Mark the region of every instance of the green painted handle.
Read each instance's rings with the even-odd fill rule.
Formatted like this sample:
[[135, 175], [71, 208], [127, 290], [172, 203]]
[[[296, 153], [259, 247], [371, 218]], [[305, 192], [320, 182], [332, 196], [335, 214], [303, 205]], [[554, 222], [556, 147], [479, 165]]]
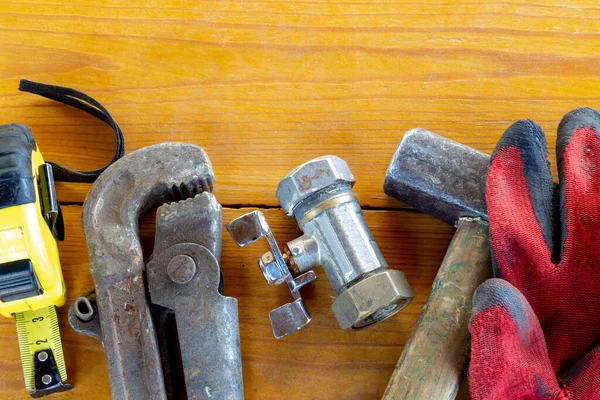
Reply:
[[477, 219], [461, 219], [435, 280], [430, 294], [399, 360], [382, 400], [418, 399], [423, 400], [449, 400], [455, 398], [465, 372], [470, 344], [468, 325], [471, 312], [473, 294], [477, 287], [492, 275], [489, 244], [489, 230], [487, 224]]

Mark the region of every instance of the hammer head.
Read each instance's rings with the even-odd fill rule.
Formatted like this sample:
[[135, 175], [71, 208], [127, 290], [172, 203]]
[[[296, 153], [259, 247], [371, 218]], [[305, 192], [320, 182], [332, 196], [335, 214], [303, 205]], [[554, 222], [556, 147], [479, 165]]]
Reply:
[[405, 133], [393, 157], [385, 177], [384, 188], [385, 193], [454, 226], [461, 217], [478, 217], [487, 220], [487, 209], [485, 201], [485, 185], [490, 156], [469, 147], [447, 139], [421, 128], [416, 128]]

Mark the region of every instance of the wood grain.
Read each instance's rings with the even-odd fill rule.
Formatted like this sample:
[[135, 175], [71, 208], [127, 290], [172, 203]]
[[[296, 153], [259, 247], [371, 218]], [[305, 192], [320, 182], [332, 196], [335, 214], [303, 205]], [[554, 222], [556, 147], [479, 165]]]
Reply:
[[[23, 121], [32, 127], [46, 158], [80, 168], [97, 168], [111, 158], [113, 144], [108, 130], [84, 114], [16, 90], [20, 77], [79, 88], [99, 99], [111, 111], [126, 133], [128, 151], [167, 139], [199, 144], [207, 150], [215, 166], [219, 195], [223, 204], [277, 205], [273, 192], [280, 178], [294, 166], [313, 157], [332, 152], [346, 159], [358, 176], [356, 189], [364, 206], [388, 208], [398, 204], [382, 195], [382, 181], [387, 164], [403, 132], [418, 125], [489, 153], [506, 127], [519, 118], [535, 118], [549, 134], [552, 148], [556, 126], [564, 113], [577, 106], [599, 106], [597, 87], [600, 61], [600, 7], [593, 1], [490, 2], [439, 1], [405, 2], [247, 0], [243, 1], [154, 0], [136, 4], [129, 1], [81, 1], [75, 6], [64, 0], [3, 1], [0, 5], [0, 106], [2, 110], [1, 122]], [[88, 187], [60, 185], [61, 201], [82, 201]]]
[[[23, 122], [30, 126], [46, 158], [79, 169], [96, 169], [112, 157], [114, 142], [109, 128], [81, 112], [16, 90], [20, 78], [73, 87], [92, 95], [108, 108], [125, 132], [127, 152], [166, 140], [199, 144], [209, 153], [216, 175], [215, 194], [226, 209], [226, 220], [238, 215], [243, 207], [264, 207], [281, 242], [299, 234], [293, 222], [280, 213], [274, 191], [281, 177], [299, 163], [323, 154], [335, 154], [347, 160], [357, 179], [355, 188], [377, 241], [391, 266], [405, 271], [418, 296], [404, 313], [380, 326], [354, 334], [339, 331], [329, 308], [332, 292], [324, 278], [305, 291], [314, 320], [307, 329], [283, 341], [274, 341], [269, 331], [267, 311], [289, 299], [283, 288], [266, 287], [254, 264], [260, 248], [242, 251], [224, 238], [223, 266], [227, 281], [226, 292], [240, 299], [245, 388], [247, 399], [376, 399], [380, 396], [427, 295], [451, 234], [452, 229], [383, 195], [382, 186], [386, 168], [404, 131], [419, 126], [490, 153], [502, 132], [518, 118], [533, 118], [548, 132], [550, 147], [554, 148], [556, 126], [564, 113], [577, 106], [599, 107], [600, 41], [600, 5], [592, 0], [561, 1], [339, 0], [144, 0], [80, 0], [9, 0], [0, 2], [0, 123]], [[69, 373], [78, 389], [56, 398], [109, 398], [102, 346], [73, 332], [65, 324], [65, 309], [60, 311]], [[70, 300], [92, 287], [78, 213], [90, 185], [60, 183], [57, 188], [67, 216], [68, 237], [61, 247]], [[11, 320], [0, 321], [0, 398], [27, 399], [22, 383], [14, 326]]]

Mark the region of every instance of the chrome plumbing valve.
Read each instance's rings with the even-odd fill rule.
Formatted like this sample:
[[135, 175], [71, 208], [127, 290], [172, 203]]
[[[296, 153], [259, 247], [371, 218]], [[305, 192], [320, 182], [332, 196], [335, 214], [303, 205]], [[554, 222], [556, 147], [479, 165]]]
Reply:
[[244, 246], [264, 236], [272, 249], [260, 257], [259, 266], [268, 284], [272, 285], [286, 282], [295, 300], [271, 311], [270, 318], [275, 337], [279, 338], [297, 331], [310, 322], [311, 318], [304, 305], [298, 289], [317, 278], [312, 268], [322, 266], [337, 296], [332, 305], [332, 309], [341, 328], [353, 330], [364, 328], [387, 319], [408, 305], [414, 296], [413, 292], [403, 273], [396, 270], [390, 270], [365, 221], [356, 196], [351, 190], [355, 180], [345, 161], [335, 156], [323, 156], [304, 163], [285, 176], [279, 184], [276, 195], [286, 214], [295, 217], [304, 235], [287, 243], [282, 254], [262, 213], [258, 211], [243, 215], [227, 224], [228, 231], [239, 246]]

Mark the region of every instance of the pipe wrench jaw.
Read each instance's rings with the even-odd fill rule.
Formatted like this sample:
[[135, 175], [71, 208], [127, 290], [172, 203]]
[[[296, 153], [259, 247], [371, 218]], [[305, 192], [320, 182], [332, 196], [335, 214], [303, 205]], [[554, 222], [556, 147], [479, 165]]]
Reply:
[[[174, 383], [184, 377], [189, 399], [199, 391], [208, 392], [215, 398], [243, 399], [237, 299], [221, 296], [223, 281], [218, 260], [221, 250], [222, 224], [222, 210], [212, 193], [205, 192], [190, 199], [160, 206], [157, 213], [155, 247], [146, 268], [146, 275], [150, 301], [156, 314], [167, 312], [176, 326], [160, 334], [164, 328], [156, 325], [161, 353], [170, 353], [174, 350], [181, 364], [166, 363], [163, 356], [163, 372], [172, 371], [184, 372], [178, 376], [170, 376], [167, 380]], [[173, 350], [172, 342], [179, 343], [179, 348]], [[218, 363], [221, 368], [213, 368]], [[165, 320], [159, 315], [159, 320]]]
[[[108, 168], [95, 183], [84, 206], [83, 221], [90, 261], [90, 268], [95, 284], [95, 297], [79, 298], [70, 309], [69, 320], [75, 330], [98, 338], [103, 342], [111, 385], [112, 398], [131, 399], [145, 398], [163, 400], [177, 396], [202, 399], [215, 398], [243, 399], [237, 301], [221, 295], [219, 288], [222, 282], [218, 261], [221, 253], [222, 224], [222, 209], [210, 191], [214, 180], [210, 163], [205, 152], [197, 146], [174, 143], [163, 143], [133, 152]], [[157, 211], [154, 252], [145, 264], [138, 228], [140, 215], [154, 205], [163, 203]], [[224, 368], [214, 369], [216, 359], [223, 363]]]

